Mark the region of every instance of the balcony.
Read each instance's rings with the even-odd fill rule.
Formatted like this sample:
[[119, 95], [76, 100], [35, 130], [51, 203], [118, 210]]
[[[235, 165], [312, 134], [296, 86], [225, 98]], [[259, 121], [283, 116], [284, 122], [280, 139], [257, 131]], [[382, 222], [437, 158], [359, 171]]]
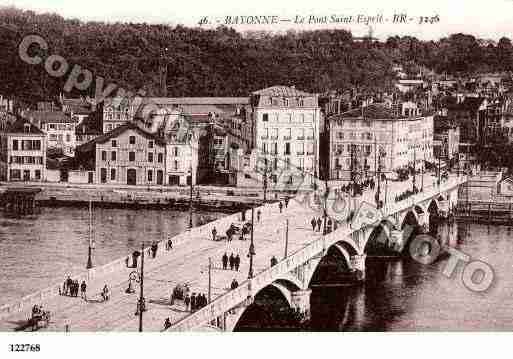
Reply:
[[286, 141], [290, 141], [291, 140], [291, 136], [284, 136], [283, 140], [284, 139]]
[[278, 140], [278, 136], [271, 136], [270, 139], [273, 140]]
[[262, 141], [263, 140], [267, 140], [268, 138], [268, 136], [261, 136]]
[[306, 138], [303, 136], [299, 136], [298, 135], [297, 140], [303, 140]]
[[299, 151], [298, 150], [297, 155], [304, 155], [304, 151]]
[[312, 151], [307, 151], [307, 155], [312, 155], [315, 153]]
[[307, 140], [313, 140], [314, 138], [314, 136], [307, 136]]
[[287, 156], [291, 154], [291, 152], [290, 151], [286, 151], [285, 150], [284, 155], [288, 155]]

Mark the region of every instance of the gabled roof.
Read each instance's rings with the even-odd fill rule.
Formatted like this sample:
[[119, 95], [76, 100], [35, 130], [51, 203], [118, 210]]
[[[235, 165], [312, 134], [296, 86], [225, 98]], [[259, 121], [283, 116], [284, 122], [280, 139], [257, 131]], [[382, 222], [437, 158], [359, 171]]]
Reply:
[[30, 134], [45, 135], [43, 131], [42, 131], [36, 126], [29, 122], [28, 120], [18, 116], [17, 120], [7, 126], [5, 132], [11, 134]]
[[356, 118], [379, 119], [391, 119], [406, 118], [400, 113], [398, 113], [387, 107], [382, 104], [375, 103], [369, 105], [362, 108], [358, 108], [347, 111], [337, 115], [330, 116], [330, 119]]
[[80, 152], [87, 152], [92, 150], [96, 144], [101, 144], [105, 143], [110, 140], [117, 137], [124, 132], [130, 129], [135, 131], [144, 137], [150, 139], [154, 140], [157, 145], [165, 146], [165, 141], [161, 138], [150, 133], [146, 131], [133, 122], [129, 122], [115, 128], [111, 131], [92, 140], [80, 146], [78, 146], [76, 150]]
[[274, 86], [253, 92], [253, 94], [257, 95], [261, 95], [275, 97], [307, 97], [316, 96], [316, 94], [308, 93], [304, 91], [299, 90], [294, 87], [284, 86]]

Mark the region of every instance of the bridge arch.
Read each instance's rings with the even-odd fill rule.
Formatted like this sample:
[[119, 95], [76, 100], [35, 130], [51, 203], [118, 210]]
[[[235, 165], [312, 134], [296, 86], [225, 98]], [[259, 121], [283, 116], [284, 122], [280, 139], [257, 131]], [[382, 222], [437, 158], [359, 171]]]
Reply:
[[414, 226], [418, 226], [419, 224], [419, 218], [417, 213], [413, 210], [409, 210], [403, 215], [400, 227], [401, 230], [405, 228], [407, 225]]
[[398, 227], [395, 217], [387, 217], [374, 226], [367, 237], [363, 247], [364, 248], [363, 253], [367, 254], [380, 253], [388, 247], [389, 241], [391, 237], [391, 231]]
[[[292, 292], [302, 289], [296, 280], [291, 280], [282, 278], [275, 281], [259, 290], [254, 297], [253, 303], [245, 307], [241, 307], [234, 311], [234, 314], [227, 314], [226, 331], [234, 331], [241, 329], [239, 325], [248, 325], [245, 323], [253, 321], [256, 318], [269, 325], [273, 321], [272, 312], [277, 310], [272, 307], [281, 307], [292, 308]], [[261, 308], [268, 308], [264, 310]]]

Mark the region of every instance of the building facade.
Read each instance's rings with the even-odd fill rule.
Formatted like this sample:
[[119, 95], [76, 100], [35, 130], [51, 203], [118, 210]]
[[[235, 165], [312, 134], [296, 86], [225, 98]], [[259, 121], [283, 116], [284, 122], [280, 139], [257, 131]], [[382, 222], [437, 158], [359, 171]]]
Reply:
[[145, 131], [133, 123], [127, 123], [77, 148], [78, 161], [82, 163], [82, 168], [94, 170], [94, 183], [101, 184], [144, 185], [165, 185], [165, 141]]
[[329, 139], [329, 178], [350, 181], [352, 173], [357, 181], [373, 176], [379, 171], [385, 173], [394, 171], [401, 168], [414, 167], [419, 171], [424, 165], [424, 161], [433, 162], [433, 116], [424, 116], [418, 108], [408, 102], [397, 112], [381, 104], [372, 104], [368, 106], [328, 117]]
[[22, 118], [18, 118], [15, 122], [8, 126], [5, 131], [0, 134], [0, 178], [5, 181], [34, 181], [38, 182], [45, 181], [46, 177], [46, 137], [44, 133], [34, 125]]
[[253, 93], [251, 99], [254, 131], [253, 132], [255, 148], [257, 155], [257, 165], [260, 177], [266, 175], [273, 187], [289, 186], [294, 187], [312, 185], [319, 172], [319, 132], [321, 120], [321, 113], [318, 101], [318, 95], [298, 90], [293, 87], [279, 86], [274, 86]]

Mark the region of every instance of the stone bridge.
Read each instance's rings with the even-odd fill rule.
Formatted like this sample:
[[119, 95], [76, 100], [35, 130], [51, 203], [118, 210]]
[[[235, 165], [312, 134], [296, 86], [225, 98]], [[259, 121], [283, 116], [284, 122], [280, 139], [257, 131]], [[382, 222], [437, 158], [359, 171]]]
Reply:
[[271, 287], [277, 290], [291, 307], [302, 313], [305, 319], [310, 315], [310, 282], [322, 258], [326, 256], [328, 250], [336, 250], [349, 269], [362, 281], [365, 277], [365, 264], [368, 244], [384, 232], [389, 246], [399, 252], [405, 247], [413, 228], [429, 227], [430, 214], [436, 213], [445, 217], [456, 205], [458, 197], [458, 187], [467, 180], [464, 176], [454, 176], [443, 182], [439, 186], [431, 187], [417, 194], [398, 202], [387, 204], [378, 211], [370, 205], [363, 203], [356, 212], [334, 231], [322, 236], [281, 260], [277, 264], [258, 273], [252, 278], [245, 281], [238, 287], [223, 294], [201, 309], [176, 322], [169, 330], [178, 331], [200, 330], [209, 328], [224, 331], [233, 331], [245, 311], [253, 302], [257, 294], [263, 290]]

